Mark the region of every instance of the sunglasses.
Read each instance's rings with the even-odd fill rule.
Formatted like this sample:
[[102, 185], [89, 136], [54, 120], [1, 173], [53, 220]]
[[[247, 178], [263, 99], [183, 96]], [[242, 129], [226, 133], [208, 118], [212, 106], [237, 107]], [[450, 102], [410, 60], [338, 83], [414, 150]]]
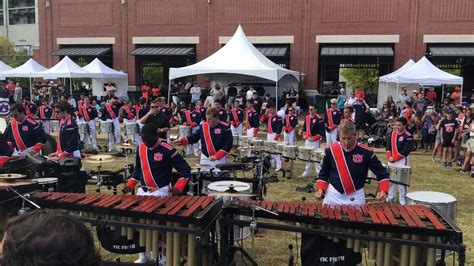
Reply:
[[160, 108], [157, 106], [151, 106], [151, 108], [155, 109], [156, 108]]
[[291, 112], [295, 110], [290, 109], [287, 111]]
[[314, 108], [309, 108], [310, 111], [315, 110]]

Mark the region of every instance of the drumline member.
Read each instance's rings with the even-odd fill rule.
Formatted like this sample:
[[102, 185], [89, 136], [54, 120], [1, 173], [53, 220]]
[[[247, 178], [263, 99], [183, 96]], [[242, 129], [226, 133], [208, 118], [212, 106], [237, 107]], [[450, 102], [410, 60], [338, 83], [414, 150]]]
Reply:
[[11, 119], [6, 129], [5, 134], [7, 142], [10, 147], [15, 149], [15, 152], [21, 155], [28, 153], [36, 153], [40, 152], [42, 148], [45, 144], [47, 140], [46, 135], [41, 126], [37, 121], [27, 116], [24, 107], [20, 103], [16, 103], [11, 106], [11, 117], [14, 119]]
[[[157, 102], [159, 106], [160, 112], [165, 115], [168, 119], [170, 125], [171, 125], [173, 118], [173, 112], [171, 108], [167, 103], [166, 105], [166, 98], [161, 96]], [[170, 142], [170, 134], [169, 129], [166, 133], [166, 139], [169, 144]]]
[[[387, 143], [386, 151], [386, 155], [388, 160], [388, 165], [399, 166], [409, 166], [409, 159], [408, 157], [413, 148], [414, 143], [414, 139], [412, 135], [406, 130], [407, 120], [403, 117], [401, 117], [396, 120], [395, 126], [395, 130], [392, 131], [390, 139]], [[399, 197], [399, 203], [403, 205], [405, 204], [405, 198], [407, 191], [407, 187], [404, 185], [395, 184], [391, 184], [388, 195], [388, 201], [392, 203], [395, 199], [397, 187], [398, 187]]]
[[140, 123], [144, 124], [148, 124], [151, 123], [156, 125], [157, 129], [158, 137], [162, 139], [162, 140], [166, 140], [167, 138], [167, 133], [169, 132], [170, 126], [169, 118], [161, 112], [160, 113], [160, 108], [159, 104], [161, 98], [159, 98], [155, 100], [150, 104], [150, 108], [147, 114], [140, 119]]
[[258, 133], [259, 123], [259, 117], [258, 113], [254, 108], [254, 101], [252, 100], [248, 100], [247, 103], [247, 107], [245, 115], [246, 133], [247, 137], [256, 137]]
[[[362, 144], [358, 144], [356, 140], [356, 126], [351, 122], [342, 122], [338, 127], [338, 131], [340, 142], [329, 145], [325, 150], [325, 156], [322, 165], [321, 171], [319, 172], [315, 195], [318, 200], [324, 198], [323, 204], [328, 205], [345, 205], [360, 206], [366, 204], [364, 187], [369, 169], [376, 174], [377, 180], [379, 181], [376, 199], [380, 201], [386, 200], [390, 184], [387, 170], [382, 165], [373, 151], [368, 147]], [[333, 243], [333, 241], [321, 236], [316, 244], [321, 246], [328, 245], [334, 245], [338, 247], [335, 251], [331, 252], [331, 256], [343, 260], [339, 262], [349, 265], [359, 265], [361, 261], [360, 253], [355, 253], [347, 249], [343, 241], [342, 248]], [[320, 257], [328, 255], [321, 252]]]
[[[141, 123], [141, 119], [149, 112], [150, 108], [145, 97], [140, 97], [139, 102], [139, 107], [137, 112], [138, 116], [137, 122], [139, 127], [140, 132], [143, 127], [145, 125]], [[137, 144], [141, 144], [142, 142], [140, 134], [138, 135]]]
[[31, 101], [30, 98], [31, 97], [25, 97], [23, 101], [23, 106], [25, 110], [25, 113], [27, 117], [32, 118], [36, 115], [37, 109], [37, 108], [36, 104]]
[[326, 140], [328, 145], [332, 144], [337, 142], [337, 127], [340, 123], [342, 118], [342, 115], [339, 109], [336, 108], [337, 100], [335, 99], [331, 99], [330, 104], [330, 108], [327, 109], [324, 118], [324, 123], [326, 130]]
[[[195, 109], [195, 105], [194, 103], [190, 103], [188, 107], [188, 110], [183, 111], [185, 112], [180, 113], [180, 118], [182, 125], [187, 126], [189, 126], [191, 130], [191, 134], [196, 134], [199, 129], [199, 125], [200, 125], [202, 120], [201, 118], [201, 114]], [[191, 149], [193, 150], [194, 154], [194, 156], [198, 157], [199, 155], [199, 143], [196, 143], [192, 144], [188, 144], [186, 147], [185, 152], [185, 156], [189, 156], [191, 153]]]
[[343, 110], [343, 114], [342, 112], [343, 118], [342, 116], [341, 122], [350, 122], [355, 123], [353, 115], [354, 111], [354, 108], [351, 106], [346, 106]]
[[98, 116], [98, 113], [95, 107], [91, 105], [89, 96], [85, 96], [83, 99], [83, 103], [81, 108], [82, 110], [83, 121], [87, 123], [88, 127], [85, 134], [81, 137], [84, 143], [84, 147], [86, 150], [89, 142], [89, 137], [92, 143], [93, 153], [97, 154], [97, 142], [96, 125], [95, 120]]
[[[315, 104], [309, 104], [309, 114], [305, 118], [302, 130], [302, 135], [305, 142], [305, 147], [310, 148], [320, 148], [320, 141], [324, 132], [324, 126], [321, 118], [317, 115], [316, 110]], [[309, 177], [311, 175], [313, 162], [306, 162], [305, 169], [303, 173], [300, 177], [305, 178]], [[321, 167], [319, 163], [314, 163], [315, 167], [316, 173], [318, 173]]]
[[[191, 168], [175, 148], [157, 136], [158, 127], [154, 123], [150, 123], [143, 126], [141, 133], [143, 143], [138, 146], [136, 152], [136, 158], [135, 169], [131, 177], [122, 191], [125, 194], [130, 192], [134, 189], [136, 185], [140, 183], [141, 187], [137, 191], [137, 195], [167, 197], [171, 194], [178, 194], [182, 193], [187, 183], [190, 176]], [[150, 252], [139, 253], [139, 258], [134, 263], [144, 263], [150, 260]], [[179, 179], [173, 186], [170, 177], [173, 168], [177, 170], [179, 174]]]
[[452, 167], [452, 154], [454, 145], [458, 132], [457, 128], [459, 127], [457, 120], [453, 118], [453, 112], [448, 110], [446, 119], [443, 119], [440, 124], [441, 133], [440, 134], [441, 138], [441, 142], [443, 149], [443, 167]]
[[50, 101], [46, 98], [43, 98], [42, 101], [42, 107], [41, 105], [38, 109], [38, 118], [41, 120], [44, 132], [47, 134], [50, 134], [51, 127], [51, 123], [50, 121], [52, 118], [53, 113], [53, 109], [50, 107], [48, 103]]
[[289, 106], [286, 111], [286, 114], [284, 120], [284, 124], [283, 128], [284, 134], [284, 143], [288, 144], [289, 145], [295, 145], [296, 143], [296, 139], [298, 127], [298, 119], [296, 115], [295, 114], [295, 110], [292, 105], [289, 105]]
[[223, 107], [222, 102], [221, 100], [215, 100], [214, 103], [214, 107], [218, 110], [219, 120], [221, 121], [226, 122], [228, 121], [228, 117], [227, 112]]
[[187, 138], [182, 138], [173, 142], [178, 144], [185, 145], [198, 142], [200, 140], [202, 150], [201, 155], [200, 164], [211, 166], [208, 168], [204, 168], [201, 170], [207, 171], [215, 167], [215, 165], [220, 164], [227, 163], [227, 155], [230, 151], [232, 147], [232, 134], [228, 124], [219, 120], [219, 111], [215, 108], [211, 108], [206, 111], [207, 122], [203, 122], [199, 127], [199, 130], [194, 134]]
[[71, 156], [81, 158], [79, 147], [79, 143], [80, 139], [79, 134], [78, 127], [75, 120], [71, 115], [73, 113], [73, 109], [69, 103], [65, 101], [61, 101], [55, 105], [55, 112], [60, 120], [60, 126], [57, 139], [57, 151], [48, 155], [48, 159], [55, 161], [61, 160], [62, 158]]
[[[276, 113], [275, 108], [271, 103], [268, 103], [266, 107], [266, 111], [264, 115], [262, 115], [261, 119], [261, 123], [267, 123], [266, 131], [267, 129], [267, 141], [278, 141], [281, 134], [283, 125], [282, 118]], [[282, 166], [282, 158], [280, 154], [272, 155], [273, 158], [272, 163], [273, 166], [273, 161], [276, 161], [276, 171], [280, 170]]]
[[[131, 100], [128, 100], [125, 105], [121, 108], [120, 116], [123, 120], [124, 129], [127, 123], [131, 123], [136, 122], [137, 114], [136, 110], [137, 109], [133, 108], [133, 104]], [[124, 136], [124, 141], [126, 142], [131, 139], [132, 143], [137, 144], [137, 139], [139, 135], [138, 133], [134, 133], [133, 136], [128, 136], [126, 130]]]
[[3, 167], [5, 167], [7, 165], [11, 155], [13, 154], [13, 149], [8, 145], [6, 140], [5, 139], [3, 134], [0, 134], [0, 168]]
[[203, 103], [202, 100], [198, 100], [197, 102], [196, 109], [199, 113], [200, 112], [202, 120], [205, 121], [206, 113], [206, 108], [205, 108]]
[[229, 115], [229, 119], [231, 127], [232, 134], [235, 135], [242, 136], [243, 128], [242, 124], [243, 124], [244, 113], [243, 109], [240, 108], [240, 103], [237, 99], [234, 103], [234, 107], [230, 110]]
[[[82, 107], [84, 103], [84, 100], [85, 94], [81, 93], [80, 95], [80, 99], [77, 102], [77, 111], [75, 112], [76, 116], [76, 120], [79, 122], [83, 122], [84, 120], [83, 115], [83, 111]], [[82, 137], [81, 135], [81, 140], [83, 140]]]
[[110, 102], [106, 102], [105, 105], [102, 110], [102, 115], [101, 120], [104, 121], [110, 120], [113, 124], [113, 128], [112, 132], [108, 133], [108, 151], [110, 152], [117, 149], [114, 144], [119, 144], [121, 140], [120, 130], [119, 117], [118, 119], [120, 106], [119, 107], [120, 100], [117, 99], [119, 98], [113, 97]]

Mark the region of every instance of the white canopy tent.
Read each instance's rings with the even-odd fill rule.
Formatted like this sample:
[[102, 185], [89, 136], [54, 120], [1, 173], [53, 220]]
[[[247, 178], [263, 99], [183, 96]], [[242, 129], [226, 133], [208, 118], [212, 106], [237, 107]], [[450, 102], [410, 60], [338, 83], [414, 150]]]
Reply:
[[[90, 72], [82, 68], [74, 62], [66, 55], [61, 61], [51, 68], [45, 71], [38, 73], [41, 76], [47, 79], [66, 78], [99, 78], [102, 76], [99, 74]], [[70, 82], [70, 92], [72, 95], [72, 82]]]
[[114, 83], [117, 89], [116, 96], [120, 98], [128, 98], [127, 92], [128, 88], [128, 74], [121, 71], [114, 70], [103, 63], [97, 58], [92, 61], [92, 62], [82, 68], [88, 71], [100, 75], [100, 78], [92, 78], [92, 91], [93, 95], [98, 96], [104, 96], [105, 94], [103, 89], [104, 85], [104, 82], [109, 82]]
[[3, 72], [7, 71], [12, 69], [12, 67], [11, 67], [3, 62], [4, 61], [0, 61], [0, 79], [5, 79], [5, 75], [4, 77]]
[[[398, 100], [398, 89], [400, 84], [415, 84], [428, 85], [451, 84], [461, 85], [461, 96], [462, 94], [462, 90], [463, 78], [449, 73], [442, 70], [433, 65], [426, 57], [422, 57], [417, 63], [410, 67], [398, 72], [394, 75], [389, 76], [388, 78], [384, 76], [387, 83], [396, 83], [396, 90], [397, 94], [395, 98]], [[378, 105], [381, 105], [380, 100], [380, 82], [379, 84], [379, 101]], [[386, 90], [386, 95], [391, 95], [389, 89]], [[384, 99], [382, 97], [382, 104]], [[408, 64], [407, 62], [404, 66]]]
[[[185, 76], [198, 75], [208, 75], [209, 78], [215, 81], [219, 79], [220, 74], [224, 75], [224, 80], [228, 81], [241, 82], [246, 76], [252, 79], [259, 78], [260, 81], [270, 81], [275, 82], [277, 99], [278, 99], [278, 84], [281, 79], [285, 77], [290, 77], [299, 83], [299, 72], [286, 69], [274, 63], [259, 52], [247, 38], [240, 24], [235, 33], [228, 43], [216, 52], [207, 58], [195, 64], [189, 66], [178, 68], [170, 68], [169, 75], [170, 85], [172, 80]], [[170, 95], [167, 96], [169, 101]]]
[[[379, 84], [377, 105], [378, 109], [382, 107], [384, 102], [388, 95], [392, 96], [395, 102], [399, 101], [398, 100], [399, 94], [399, 84], [388, 84], [391, 82], [399, 75], [405, 71], [411, 68], [416, 64], [414, 60], [410, 59], [405, 64], [395, 71], [386, 75], [379, 77]], [[385, 84], [381, 85], [383, 81]]]
[[30, 58], [28, 61], [21, 65], [13, 69], [11, 69], [0, 74], [1, 75], [3, 79], [7, 77], [20, 77], [29, 78], [30, 82], [30, 95], [32, 94], [32, 90], [31, 79], [37, 77], [41, 77], [43, 76], [37, 73], [39, 73], [47, 70], [47, 68], [36, 62], [34, 59]]

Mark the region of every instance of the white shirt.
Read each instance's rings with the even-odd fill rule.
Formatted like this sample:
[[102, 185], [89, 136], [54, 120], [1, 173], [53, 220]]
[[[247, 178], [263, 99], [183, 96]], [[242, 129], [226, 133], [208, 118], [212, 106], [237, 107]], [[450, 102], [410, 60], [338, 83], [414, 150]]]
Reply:
[[191, 96], [192, 94], [192, 99], [199, 99], [201, 95], [201, 88], [198, 86], [193, 86], [190, 90]]

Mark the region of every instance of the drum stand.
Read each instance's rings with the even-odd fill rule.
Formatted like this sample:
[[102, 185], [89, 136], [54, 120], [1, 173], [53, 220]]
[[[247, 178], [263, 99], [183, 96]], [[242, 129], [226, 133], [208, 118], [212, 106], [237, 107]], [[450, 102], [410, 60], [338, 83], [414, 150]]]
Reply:
[[15, 189], [9, 186], [5, 189], [9, 192], [12, 192], [22, 199], [22, 206], [20, 210], [19, 209], [18, 214], [22, 214], [29, 211], [29, 210], [30, 209], [25, 207], [25, 202], [27, 202], [34, 206], [37, 209], [41, 209], [41, 207], [26, 197], [29, 197], [29, 194], [22, 195]]

